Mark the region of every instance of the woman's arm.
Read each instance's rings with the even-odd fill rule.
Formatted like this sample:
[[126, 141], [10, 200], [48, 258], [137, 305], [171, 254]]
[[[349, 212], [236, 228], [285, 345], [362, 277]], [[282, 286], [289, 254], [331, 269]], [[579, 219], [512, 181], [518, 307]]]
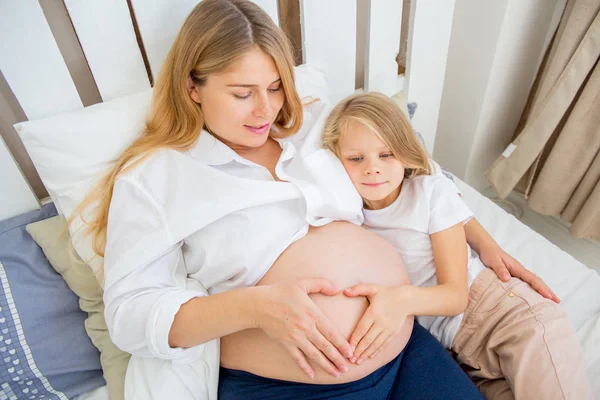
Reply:
[[111, 337], [115, 344], [124, 351], [144, 357], [151, 357], [191, 362], [201, 354], [202, 344], [229, 334], [251, 328], [258, 328], [285, 346], [291, 356], [311, 378], [315, 372], [307, 361], [306, 356], [335, 377], [347, 369], [347, 358], [352, 354], [349, 344], [307, 294], [318, 292], [327, 295], [335, 295], [340, 291], [326, 280], [315, 278], [233, 290], [215, 295], [206, 295], [189, 280], [185, 286], [185, 278], [177, 277], [180, 248], [175, 247], [160, 258], [136, 270], [107, 287], [104, 295], [106, 307], [105, 316]]
[[307, 361], [306, 357], [315, 362], [330, 374], [337, 377], [340, 373], [348, 371], [347, 360], [352, 354], [349, 344], [317, 306], [313, 302], [307, 294], [316, 293], [331, 295], [338, 294], [340, 290], [324, 279], [314, 278], [234, 290], [223, 293], [190, 300], [181, 307], [174, 320], [169, 337], [169, 344], [174, 347], [189, 347], [245, 329], [260, 328], [270, 337], [284, 345], [292, 357], [309, 377], [314, 377], [314, 371]]
[[104, 296], [107, 327], [115, 344], [123, 350], [139, 356], [175, 360], [182, 363], [191, 362], [202, 354], [202, 344], [227, 334], [254, 327], [262, 329], [270, 336], [284, 345], [305, 372], [311, 377], [312, 369], [306, 361], [306, 356], [334, 375], [347, 368], [347, 360], [342, 356], [351, 354], [349, 344], [312, 301], [307, 294], [319, 292], [330, 296], [340, 291], [323, 279], [284, 282], [262, 287], [240, 289], [221, 294], [208, 296], [205, 288], [196, 280], [188, 278], [188, 272], [182, 249], [182, 242], [169, 246], [171, 238], [158, 203], [150, 199], [145, 191], [134, 183], [118, 179], [113, 192], [107, 232], [107, 241], [104, 260], [106, 281]]

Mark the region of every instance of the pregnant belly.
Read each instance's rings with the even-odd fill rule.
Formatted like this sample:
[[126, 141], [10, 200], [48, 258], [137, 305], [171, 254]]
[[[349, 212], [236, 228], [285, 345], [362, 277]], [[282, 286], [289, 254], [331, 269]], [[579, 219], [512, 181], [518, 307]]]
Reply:
[[[374, 283], [388, 285], [408, 284], [408, 278], [399, 256], [390, 244], [367, 230], [346, 222], [334, 222], [321, 227], [311, 228], [306, 236], [291, 245], [285, 250], [257, 285], [266, 285], [289, 279], [323, 277], [342, 289], [358, 283]], [[221, 338], [221, 363], [223, 367], [245, 371], [269, 378], [298, 382], [321, 383], [342, 383], [361, 379], [395, 358], [402, 350], [410, 337], [413, 321], [411, 316], [404, 325], [401, 334], [374, 358], [364, 361], [361, 365], [349, 364], [349, 371], [335, 378], [314, 364], [315, 378], [311, 380], [300, 369], [283, 346], [268, 337], [262, 330], [254, 329], [241, 331]], [[310, 297], [347, 340], [369, 305], [365, 297], [349, 298], [341, 294], [334, 296], [315, 294]]]

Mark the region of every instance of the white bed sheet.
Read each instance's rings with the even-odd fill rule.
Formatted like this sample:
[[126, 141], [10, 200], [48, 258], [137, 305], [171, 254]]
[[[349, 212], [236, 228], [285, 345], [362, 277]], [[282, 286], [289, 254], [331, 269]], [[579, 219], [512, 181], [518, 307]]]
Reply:
[[[463, 194], [463, 198], [480, 222], [502, 247], [532, 271], [544, 279], [562, 301], [561, 306], [565, 308], [576, 329], [584, 348], [588, 373], [596, 399], [600, 399], [600, 277], [595, 271], [588, 268], [506, 212], [487, 198], [465, 183], [455, 178], [457, 184]], [[104, 387], [79, 396], [75, 400], [109, 400], [108, 393]]]

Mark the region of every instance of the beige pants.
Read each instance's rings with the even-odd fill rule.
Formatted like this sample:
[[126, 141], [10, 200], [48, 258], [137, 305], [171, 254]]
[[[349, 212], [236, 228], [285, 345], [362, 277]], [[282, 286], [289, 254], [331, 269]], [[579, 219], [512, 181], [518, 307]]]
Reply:
[[585, 368], [583, 352], [574, 330], [564, 311], [555, 303], [542, 297], [526, 283], [513, 277], [508, 283], [501, 282], [492, 270], [486, 269], [476, 279], [471, 286], [468, 306], [464, 314], [464, 318], [453, 341], [453, 351], [457, 353], [457, 359], [474, 381], [487, 399], [498, 399], [547, 400], [554, 399], [585, 400], [593, 398]]

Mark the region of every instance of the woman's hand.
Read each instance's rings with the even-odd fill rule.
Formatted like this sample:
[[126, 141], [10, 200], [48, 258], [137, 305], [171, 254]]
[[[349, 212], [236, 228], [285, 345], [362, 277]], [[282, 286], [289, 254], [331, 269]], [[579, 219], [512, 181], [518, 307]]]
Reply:
[[403, 309], [400, 293], [402, 286], [395, 287], [373, 284], [358, 284], [349, 289], [344, 290], [344, 294], [349, 297], [365, 296], [369, 300], [370, 304], [351, 336], [350, 344], [354, 350], [354, 354], [350, 361], [359, 364], [368, 358], [372, 358], [382, 350], [401, 330], [408, 315]]
[[479, 255], [483, 264], [492, 269], [503, 282], [509, 281], [511, 277], [516, 277], [529, 284], [542, 296], [555, 302], [560, 304], [560, 300], [549, 287], [540, 277], [528, 270], [517, 260], [501, 249], [495, 242], [491, 245], [481, 248]]
[[348, 370], [348, 360], [352, 355], [350, 345], [336, 328], [310, 298], [307, 294], [314, 293], [319, 293], [330, 296], [337, 295], [341, 291], [328, 281], [320, 278], [280, 282], [276, 284], [255, 287], [262, 291], [257, 318], [255, 325], [266, 333], [271, 338], [283, 344], [292, 357], [306, 374], [312, 379], [315, 373], [307, 359], [315, 363], [335, 377]]

